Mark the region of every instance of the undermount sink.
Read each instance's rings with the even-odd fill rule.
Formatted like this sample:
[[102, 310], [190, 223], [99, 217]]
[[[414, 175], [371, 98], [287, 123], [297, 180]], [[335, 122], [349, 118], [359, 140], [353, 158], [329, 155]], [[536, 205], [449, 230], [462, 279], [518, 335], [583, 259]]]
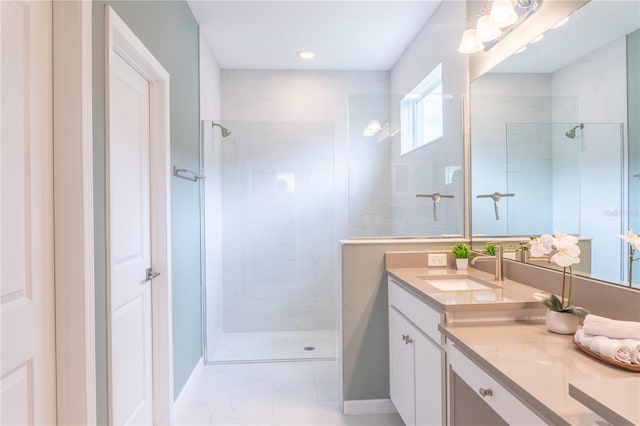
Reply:
[[420, 277], [425, 283], [442, 291], [455, 291], [478, 290], [489, 290], [497, 288], [500, 288], [500, 286], [490, 284], [466, 277], [448, 278], [444, 278], [440, 279], [428, 277]]

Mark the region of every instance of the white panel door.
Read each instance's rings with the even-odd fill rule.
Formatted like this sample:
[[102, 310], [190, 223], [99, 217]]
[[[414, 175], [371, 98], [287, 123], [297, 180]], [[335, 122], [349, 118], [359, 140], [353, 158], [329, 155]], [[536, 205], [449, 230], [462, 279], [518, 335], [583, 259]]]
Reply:
[[0, 135], [1, 139], [0, 156], [0, 244], [1, 378], [0, 425], [56, 424], [56, 408], [54, 312], [53, 225], [52, 86], [52, 6], [50, 0], [41, 2], [2, 0], [0, 4]]
[[151, 265], [150, 241], [149, 144], [149, 82], [116, 53], [109, 78], [109, 124], [108, 151], [110, 262], [110, 354], [111, 423], [119, 425], [126, 424], [153, 424], [151, 282], [146, 277], [146, 271]]

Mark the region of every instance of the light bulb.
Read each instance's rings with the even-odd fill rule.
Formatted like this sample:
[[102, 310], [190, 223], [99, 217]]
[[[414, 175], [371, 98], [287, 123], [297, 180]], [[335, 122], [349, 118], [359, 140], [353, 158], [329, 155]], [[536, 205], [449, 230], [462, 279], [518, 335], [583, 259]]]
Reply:
[[477, 22], [476, 39], [481, 42], [491, 41], [499, 37], [502, 33], [502, 31], [494, 25], [489, 15], [484, 15], [479, 18]]
[[484, 49], [484, 45], [476, 39], [476, 29], [471, 28], [464, 31], [460, 45], [458, 49], [459, 53], [475, 53]]
[[509, 26], [513, 24], [518, 20], [518, 16], [515, 11], [512, 4], [511, 0], [494, 0], [491, 10], [491, 17], [494, 23], [497, 27], [502, 28]]
[[304, 51], [299, 51], [297, 54], [298, 57], [304, 60], [309, 60], [315, 58], [315, 52], [308, 50], [302, 50]]

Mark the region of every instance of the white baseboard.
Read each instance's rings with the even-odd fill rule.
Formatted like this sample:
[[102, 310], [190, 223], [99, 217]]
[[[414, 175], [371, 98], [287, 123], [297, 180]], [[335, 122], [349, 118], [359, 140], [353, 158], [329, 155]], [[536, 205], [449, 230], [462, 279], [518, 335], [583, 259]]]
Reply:
[[396, 413], [397, 411], [394, 405], [390, 399], [373, 399], [369, 400], [354, 400], [344, 401], [343, 408], [344, 406], [344, 414], [349, 415], [376, 414]]
[[180, 408], [184, 405], [184, 395], [186, 395], [194, 379], [200, 372], [204, 364], [202, 356], [198, 361], [197, 365], [195, 366], [186, 382], [177, 398], [175, 399], [174, 404], [174, 414]]

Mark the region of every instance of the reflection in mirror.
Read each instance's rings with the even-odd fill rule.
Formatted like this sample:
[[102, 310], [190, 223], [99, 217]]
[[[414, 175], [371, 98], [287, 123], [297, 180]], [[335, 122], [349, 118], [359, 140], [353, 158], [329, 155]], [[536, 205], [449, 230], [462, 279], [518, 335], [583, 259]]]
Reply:
[[[390, 113], [390, 106], [400, 112], [402, 100], [407, 98], [408, 94], [353, 94], [349, 96], [348, 112], [349, 116], [349, 238], [397, 237], [462, 236], [464, 231], [464, 171], [462, 135], [462, 96], [441, 93], [441, 116], [444, 120], [443, 134], [428, 143], [417, 144], [403, 153], [400, 125]], [[429, 127], [429, 122], [424, 124], [419, 134]]]
[[[590, 260], [579, 268], [582, 274], [622, 284], [627, 279], [628, 247], [618, 236], [630, 228], [638, 230], [639, 180], [632, 175], [640, 172], [638, 132], [638, 72], [640, 7], [638, 1], [602, 1], [592, 0], [573, 14], [565, 25], [547, 30], [541, 40], [529, 44], [523, 52], [513, 55], [471, 83], [470, 95], [472, 163], [472, 231], [475, 239], [537, 235], [559, 231], [580, 235], [584, 259]], [[546, 267], [543, 259], [535, 263]]]

